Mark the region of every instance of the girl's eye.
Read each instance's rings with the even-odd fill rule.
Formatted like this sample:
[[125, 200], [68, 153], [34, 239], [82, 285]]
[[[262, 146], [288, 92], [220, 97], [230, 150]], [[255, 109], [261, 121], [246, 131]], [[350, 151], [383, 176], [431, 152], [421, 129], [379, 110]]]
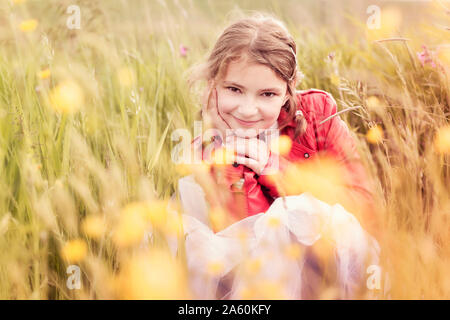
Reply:
[[[264, 97], [272, 97], [276, 95], [275, 93], [271, 92], [266, 92], [262, 94], [266, 96]], [[270, 94], [271, 95], [266, 95], [266, 94]]]
[[236, 93], [241, 90], [237, 89], [239, 88], [233, 87], [227, 87], [227, 89], [233, 91], [231, 92], [236, 92]]

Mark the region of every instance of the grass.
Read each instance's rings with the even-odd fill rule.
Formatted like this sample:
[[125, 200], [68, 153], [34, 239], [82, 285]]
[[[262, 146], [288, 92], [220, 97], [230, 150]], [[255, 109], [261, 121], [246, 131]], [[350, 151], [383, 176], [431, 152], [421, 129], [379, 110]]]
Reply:
[[[237, 2], [187, 1], [78, 1], [81, 11], [81, 29], [68, 29], [66, 9], [72, 1], [3, 1], [0, 10], [0, 299], [145, 298], [189, 297], [188, 291], [174, 289], [187, 286], [183, 260], [172, 261], [162, 252], [150, 256], [141, 252], [133, 237], [147, 217], [157, 232], [152, 247], [164, 247], [167, 226], [158, 222], [163, 212], [157, 201], [166, 201], [175, 191], [180, 174], [171, 159], [171, 133], [178, 128], [193, 130], [194, 115], [200, 107], [196, 95], [187, 90], [183, 73], [188, 67], [204, 58], [230, 17], [227, 13], [238, 6]], [[436, 133], [449, 125], [450, 101], [449, 53], [435, 58], [437, 65], [421, 64], [417, 55], [425, 44], [433, 51], [448, 41], [448, 30], [439, 26], [449, 22], [441, 6], [447, 2], [426, 3], [421, 24], [409, 18], [415, 10], [400, 6], [395, 8], [403, 17], [401, 25], [375, 32], [366, 29], [365, 8], [352, 12], [343, 3], [336, 22], [331, 18], [323, 23], [320, 9], [311, 0], [298, 5], [295, 1], [239, 1], [240, 8], [273, 12], [284, 21], [297, 41], [299, 66], [305, 76], [298, 89], [317, 88], [331, 92], [336, 99], [340, 110], [361, 106], [340, 116], [348, 123], [359, 142], [358, 148], [376, 186], [379, 211], [383, 271], [389, 274], [390, 290], [385, 294], [382, 289], [376, 291], [376, 297], [398, 299], [448, 299], [450, 295], [450, 278], [447, 271], [450, 264], [450, 171], [447, 139], [446, 151], [437, 152]], [[83, 287], [79, 290], [68, 290], [66, 269], [69, 264], [81, 265]], [[143, 214], [121, 221], [123, 210], [131, 203], [151, 203], [148, 207], [132, 207]], [[373, 145], [366, 140], [366, 133], [376, 124], [383, 130], [383, 139]], [[155, 272], [181, 274], [162, 284], [147, 275], [149, 269]], [[82, 223], [86, 217], [99, 217], [103, 223], [91, 225], [93, 232], [86, 231]], [[19, 24], [30, 19], [38, 20], [36, 29], [22, 32]], [[65, 258], [60, 251], [75, 239], [81, 239], [86, 246], [74, 244]], [[51, 107], [59, 104], [74, 112], [57, 112]], [[180, 56], [180, 44], [188, 47], [187, 56]], [[123, 231], [123, 243], [115, 241], [114, 235]], [[315, 19], [299, 20], [310, 11]], [[69, 83], [68, 89], [55, 89], [62, 83]], [[51, 70], [48, 77], [38, 75], [45, 69]], [[277, 291], [269, 284], [260, 290]], [[78, 98], [69, 98], [75, 91]]]

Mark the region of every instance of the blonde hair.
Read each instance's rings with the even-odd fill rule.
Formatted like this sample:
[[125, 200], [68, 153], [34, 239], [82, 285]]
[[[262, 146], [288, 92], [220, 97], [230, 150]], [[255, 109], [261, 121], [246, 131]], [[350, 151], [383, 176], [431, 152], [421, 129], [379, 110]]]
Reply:
[[[293, 38], [281, 21], [269, 15], [258, 13], [242, 18], [228, 26], [220, 35], [206, 61], [194, 66], [188, 70], [188, 77], [187, 82], [190, 90], [199, 79], [209, 81], [223, 76], [229, 63], [241, 59], [245, 53], [251, 62], [262, 64], [269, 67], [287, 83], [287, 91], [289, 98], [282, 107], [286, 110], [288, 115], [285, 121], [279, 125], [281, 131], [291, 120], [296, 119], [295, 139], [306, 131], [306, 121], [303, 115], [296, 112], [297, 101], [296, 94], [296, 86], [301, 76], [301, 72], [297, 69], [296, 44]], [[209, 90], [206, 101], [208, 102], [213, 90]]]

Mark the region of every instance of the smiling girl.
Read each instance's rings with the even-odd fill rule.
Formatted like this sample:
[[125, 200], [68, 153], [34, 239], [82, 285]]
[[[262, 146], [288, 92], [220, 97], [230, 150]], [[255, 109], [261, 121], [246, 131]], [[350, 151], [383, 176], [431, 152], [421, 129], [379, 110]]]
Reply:
[[[299, 243], [309, 246], [323, 236], [324, 229], [315, 229], [316, 223], [326, 221], [336, 249], [346, 241], [352, 241], [344, 246], [348, 251], [340, 251], [340, 264], [353, 254], [352, 262], [340, 267], [338, 275], [343, 283], [356, 281], [350, 273], [346, 273], [350, 269], [358, 275], [362, 274], [363, 257], [367, 249], [364, 230], [369, 226], [373, 211], [373, 200], [367, 176], [356, 149], [354, 140], [347, 126], [338, 116], [336, 102], [329, 93], [315, 89], [301, 91], [295, 90], [301, 75], [298, 69], [296, 56], [297, 48], [293, 38], [281, 22], [270, 16], [256, 14], [233, 23], [223, 31], [214, 46], [206, 62], [193, 68], [189, 82], [190, 88], [198, 80], [206, 80], [207, 86], [204, 94], [201, 114], [203, 119], [216, 132], [211, 140], [214, 147], [224, 147], [235, 152], [234, 163], [225, 165], [218, 171], [211, 167], [212, 176], [236, 196], [230, 198], [227, 207], [236, 220], [249, 227], [248, 231], [255, 237], [253, 243], [258, 243], [262, 234], [269, 235], [269, 231], [257, 232], [264, 217], [275, 216], [283, 221], [284, 229], [278, 229], [273, 241], [289, 242], [287, 234], [295, 235]], [[186, 250], [191, 253], [190, 266], [192, 270], [201, 270], [204, 260], [219, 255], [230, 263], [233, 250], [222, 242], [223, 237], [230, 237], [233, 233], [232, 228], [217, 233], [201, 232], [201, 221], [206, 225], [207, 207], [196, 194], [208, 194], [208, 190], [198, 188], [193, 180], [182, 178], [179, 182], [180, 197], [185, 213], [195, 216], [197, 220], [186, 217], [188, 224], [186, 232], [189, 236]], [[330, 207], [308, 195], [282, 190], [269, 173], [274, 169], [285, 175], [293, 164], [311, 163], [324, 155], [329, 156], [344, 169], [345, 183], [341, 186], [342, 192], [331, 195], [329, 205], [342, 204], [352, 215], [339, 206]], [[293, 142], [288, 154], [281, 155], [271, 150], [268, 139], [275, 133], [289, 138]], [[200, 135], [192, 141], [194, 148], [201, 150], [203, 159], [210, 159], [211, 155], [204, 152], [206, 148]], [[301, 184], [304, 177], [287, 176], [290, 180]], [[283, 195], [289, 200], [282, 207], [277, 199]], [[307, 274], [308, 266], [314, 265], [313, 260], [304, 264], [303, 275]], [[314, 168], [319, 171], [327, 169], [318, 164]], [[292, 288], [293, 296], [299, 297], [298, 290]], [[314, 277], [307, 276], [310, 282], [309, 287], [316, 287], [311, 282]], [[345, 228], [341, 226], [342, 221], [349, 221]], [[309, 296], [303, 288], [301, 296]], [[362, 228], [352, 214], [359, 218]], [[306, 185], [312, 181], [304, 179]], [[320, 206], [321, 210], [310, 209]], [[296, 225], [296, 220], [304, 222]], [[341, 240], [346, 236], [352, 239]], [[203, 210], [203, 218], [199, 214]]]

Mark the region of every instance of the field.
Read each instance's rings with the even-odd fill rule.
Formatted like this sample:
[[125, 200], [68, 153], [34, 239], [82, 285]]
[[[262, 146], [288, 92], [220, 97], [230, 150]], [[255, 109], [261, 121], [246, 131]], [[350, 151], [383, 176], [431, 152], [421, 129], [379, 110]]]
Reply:
[[[175, 143], [170, 134], [179, 127], [192, 131], [196, 114], [200, 108], [198, 91], [188, 91], [185, 75], [190, 66], [205, 60], [216, 39], [231, 20], [254, 10], [273, 14], [283, 21], [297, 42], [298, 64], [304, 76], [297, 89], [317, 88], [332, 93], [340, 110], [352, 109], [341, 114], [358, 140], [358, 150], [376, 186], [382, 266], [380, 285], [360, 294], [360, 298], [399, 299], [450, 299], [450, 121], [450, 1], [274, 1], [139, 0], [129, 1], [7, 0], [0, 3], [0, 299], [169, 299], [194, 298], [189, 291], [183, 255], [173, 261], [166, 249], [166, 235], [180, 236], [180, 219], [167, 214], [167, 201], [176, 190], [178, 180], [185, 172], [170, 159]], [[277, 284], [261, 281], [259, 286], [248, 288], [243, 298], [284, 298]], [[81, 270], [79, 289], [69, 285], [70, 265]], [[150, 226], [155, 230], [150, 249], [141, 248], [142, 238]], [[323, 288], [320, 298], [335, 298], [334, 288]], [[212, 273], [221, 271], [219, 261], [210, 267]], [[376, 27], [376, 9], [380, 9], [381, 19]]]

